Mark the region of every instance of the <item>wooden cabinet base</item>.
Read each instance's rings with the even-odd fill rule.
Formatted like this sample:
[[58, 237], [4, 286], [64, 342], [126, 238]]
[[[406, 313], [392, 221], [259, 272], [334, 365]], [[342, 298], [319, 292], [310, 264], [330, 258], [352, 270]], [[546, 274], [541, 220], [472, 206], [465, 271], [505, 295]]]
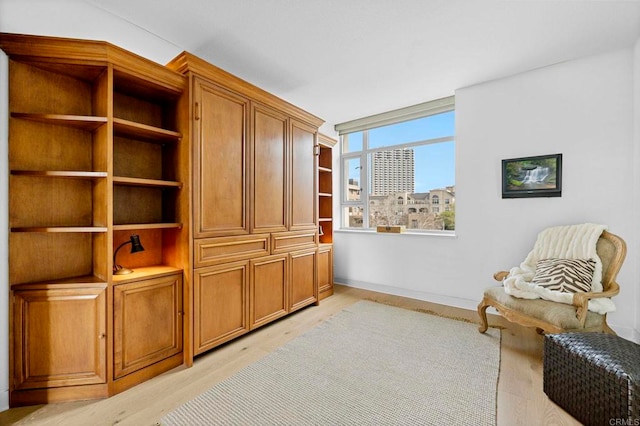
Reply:
[[12, 407], [42, 404], [57, 403], [62, 402], [105, 398], [109, 396], [107, 384], [101, 384], [99, 385], [90, 385], [70, 387], [35, 389], [20, 391], [14, 391], [10, 393], [10, 406]]
[[14, 407], [41, 404], [59, 403], [64, 402], [107, 398], [116, 394], [124, 391], [152, 378], [182, 365], [183, 363], [183, 354], [178, 354], [174, 356], [161, 361], [153, 365], [123, 377], [113, 382], [109, 386], [106, 384], [51, 388], [41, 389], [33, 389], [21, 391], [15, 391], [10, 394], [10, 406]]
[[334, 291], [333, 292], [333, 287], [329, 287], [331, 288], [328, 288], [319, 293], [318, 302], [332, 295], [333, 295]]
[[179, 366], [183, 364], [183, 354], [181, 353], [163, 360], [152, 365], [123, 377], [112, 382], [108, 397], [109, 396], [122, 392], [134, 386]]

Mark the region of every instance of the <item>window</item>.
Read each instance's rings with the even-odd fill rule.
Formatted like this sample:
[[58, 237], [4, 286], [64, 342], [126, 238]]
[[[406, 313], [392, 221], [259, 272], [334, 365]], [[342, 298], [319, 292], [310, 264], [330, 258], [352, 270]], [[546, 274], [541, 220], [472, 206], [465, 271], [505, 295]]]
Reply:
[[[342, 171], [341, 227], [367, 229], [382, 225], [386, 226], [401, 225], [412, 231], [453, 231], [455, 227], [455, 121], [454, 98], [450, 97], [337, 125], [336, 129], [341, 134], [342, 148], [341, 159]], [[443, 213], [438, 206], [442, 203], [446, 205]]]

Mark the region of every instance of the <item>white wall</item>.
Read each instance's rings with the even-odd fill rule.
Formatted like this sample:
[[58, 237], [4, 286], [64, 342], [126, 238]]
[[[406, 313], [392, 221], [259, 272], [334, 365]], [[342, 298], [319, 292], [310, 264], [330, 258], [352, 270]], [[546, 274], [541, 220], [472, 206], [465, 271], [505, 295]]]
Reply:
[[[609, 317], [611, 327], [630, 337], [635, 326], [638, 276], [634, 260], [637, 255], [636, 238], [637, 210], [633, 209], [634, 187], [633, 98], [633, 50], [627, 49], [552, 66], [458, 90], [456, 94], [456, 238], [404, 235], [387, 235], [347, 233], [337, 232], [334, 238], [336, 282], [475, 309], [485, 287], [494, 283], [491, 277], [495, 271], [518, 265], [532, 248], [537, 233], [547, 226], [586, 222], [603, 223], [630, 243], [627, 261], [618, 277], [623, 291], [616, 299], [618, 310]], [[501, 199], [501, 159], [552, 153], [563, 153], [563, 194], [561, 198]]]
[[184, 49], [154, 35], [132, 23], [126, 21], [82, 0], [0, 0], [0, 32], [66, 37], [105, 41], [162, 64], [166, 64]]
[[[633, 165], [634, 173], [633, 177], [634, 191], [632, 192], [633, 200], [633, 210], [635, 213], [640, 212], [640, 117], [638, 113], [640, 110], [640, 39], [635, 44], [634, 53], [634, 66], [633, 70], [634, 82], [634, 146]], [[635, 340], [640, 341], [640, 310], [640, 285], [636, 289], [635, 302], [636, 310], [635, 325], [634, 327], [637, 339]], [[634, 230], [635, 235], [633, 241], [628, 243], [633, 246], [635, 253], [640, 253], [640, 228], [635, 225]], [[640, 260], [635, 256], [626, 261], [632, 260], [634, 266], [633, 271], [636, 278], [640, 276]]]

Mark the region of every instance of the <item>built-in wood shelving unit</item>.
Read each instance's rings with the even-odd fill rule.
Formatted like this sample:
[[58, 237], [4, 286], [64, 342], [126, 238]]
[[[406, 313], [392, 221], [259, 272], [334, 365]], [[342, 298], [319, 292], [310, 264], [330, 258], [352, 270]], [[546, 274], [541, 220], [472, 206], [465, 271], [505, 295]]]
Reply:
[[[9, 272], [11, 309], [10, 402], [12, 406], [107, 397], [183, 363], [183, 291], [189, 279], [189, 186], [189, 149], [179, 128], [179, 103], [186, 88], [185, 77], [158, 64], [104, 42], [0, 33], [0, 47], [9, 57], [9, 228]], [[118, 251], [117, 262], [135, 271], [124, 278], [114, 274], [114, 249], [137, 233], [145, 250], [134, 254], [125, 249]]]

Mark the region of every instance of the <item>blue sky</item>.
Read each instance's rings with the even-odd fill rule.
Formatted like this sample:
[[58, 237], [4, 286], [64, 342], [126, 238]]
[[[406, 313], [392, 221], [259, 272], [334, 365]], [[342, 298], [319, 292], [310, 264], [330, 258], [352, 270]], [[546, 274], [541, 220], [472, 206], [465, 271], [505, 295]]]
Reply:
[[[455, 113], [453, 111], [423, 118], [369, 130], [369, 148], [375, 148], [395, 145], [399, 143], [406, 143], [454, 135], [455, 125]], [[441, 188], [446, 186], [455, 185], [455, 151], [454, 142], [444, 142], [414, 148], [415, 152], [415, 192], [426, 192], [432, 189]], [[362, 150], [362, 133], [349, 134], [349, 152]], [[349, 165], [349, 177], [359, 177], [358, 161], [351, 161]]]

